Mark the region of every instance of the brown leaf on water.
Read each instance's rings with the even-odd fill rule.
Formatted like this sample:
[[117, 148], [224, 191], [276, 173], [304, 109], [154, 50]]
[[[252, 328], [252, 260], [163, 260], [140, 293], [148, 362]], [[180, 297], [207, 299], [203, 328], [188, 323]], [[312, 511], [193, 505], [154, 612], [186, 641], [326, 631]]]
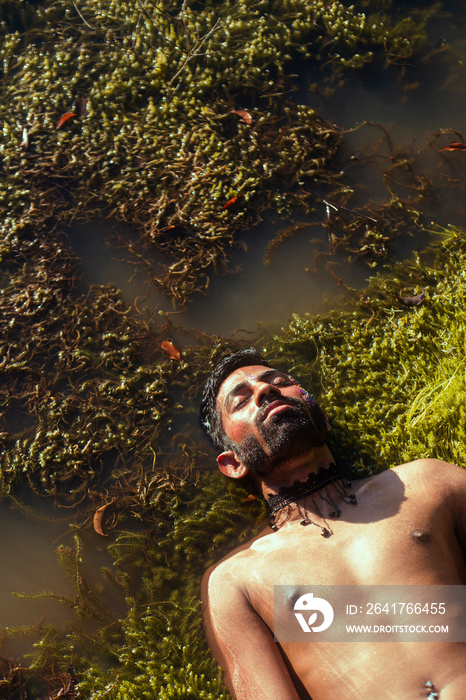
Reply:
[[426, 296], [425, 291], [420, 294], [412, 297], [396, 297], [399, 302], [407, 306], [417, 306], [421, 305], [424, 301]]
[[248, 112], [244, 110], [231, 110], [231, 113], [233, 113], [240, 117], [240, 121], [241, 121], [249, 125], [251, 125], [253, 121], [253, 119], [252, 115]]
[[244, 503], [249, 502], [253, 500], [257, 500], [257, 497], [255, 495], [251, 494], [250, 493], [243, 501]]
[[179, 361], [181, 360], [181, 355], [179, 350], [174, 346], [172, 342], [168, 341], [163, 341], [161, 344], [161, 348], [168, 354], [170, 358]]
[[87, 99], [85, 98], [77, 98], [73, 103], [73, 108], [76, 115], [79, 118], [86, 116], [87, 112]]
[[109, 536], [103, 532], [102, 527], [102, 522], [105, 510], [113, 501], [100, 507], [95, 513], [93, 519], [93, 526], [96, 533], [102, 536]]
[[456, 142], [449, 144], [437, 150], [440, 152], [443, 151], [462, 151], [466, 150], [466, 145], [460, 142]]

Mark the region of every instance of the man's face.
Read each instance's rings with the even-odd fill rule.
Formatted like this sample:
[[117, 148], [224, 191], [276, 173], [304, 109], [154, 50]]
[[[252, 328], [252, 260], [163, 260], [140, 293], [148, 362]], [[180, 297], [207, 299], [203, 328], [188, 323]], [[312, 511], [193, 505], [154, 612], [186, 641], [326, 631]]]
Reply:
[[232, 449], [243, 464], [252, 472], [259, 475], [269, 474], [284, 461], [308, 452], [311, 448], [324, 443], [327, 431], [327, 424], [320, 410], [310, 396], [288, 374], [260, 365], [242, 367], [229, 375], [221, 385], [217, 398], [217, 405], [220, 412], [223, 428]]

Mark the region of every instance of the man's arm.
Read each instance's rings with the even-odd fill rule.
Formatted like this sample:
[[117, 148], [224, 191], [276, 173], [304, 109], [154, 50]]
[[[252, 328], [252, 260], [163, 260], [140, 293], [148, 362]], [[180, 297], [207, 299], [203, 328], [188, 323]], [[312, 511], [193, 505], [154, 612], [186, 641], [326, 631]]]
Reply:
[[250, 604], [237, 581], [228, 568], [221, 565], [206, 572], [202, 584], [203, 617], [207, 640], [212, 653], [224, 672], [224, 681], [235, 700], [268, 700], [275, 698], [282, 700], [299, 700], [299, 696], [288, 672], [282, 656], [270, 630]]

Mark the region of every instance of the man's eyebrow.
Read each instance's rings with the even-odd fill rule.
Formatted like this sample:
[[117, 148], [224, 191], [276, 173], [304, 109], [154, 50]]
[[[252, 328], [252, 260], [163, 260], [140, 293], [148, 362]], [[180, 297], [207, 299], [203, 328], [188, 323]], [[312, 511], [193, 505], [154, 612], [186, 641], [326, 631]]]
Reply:
[[[230, 391], [225, 398], [224, 402], [224, 406], [227, 410], [231, 402], [236, 395], [249, 386], [249, 382], [247, 380], [243, 380], [233, 387]], [[273, 369], [272, 368], [262, 372], [258, 375], [250, 375], [255, 379], [262, 381], [270, 376], [280, 374], [278, 375], [289, 376], [279, 370]]]

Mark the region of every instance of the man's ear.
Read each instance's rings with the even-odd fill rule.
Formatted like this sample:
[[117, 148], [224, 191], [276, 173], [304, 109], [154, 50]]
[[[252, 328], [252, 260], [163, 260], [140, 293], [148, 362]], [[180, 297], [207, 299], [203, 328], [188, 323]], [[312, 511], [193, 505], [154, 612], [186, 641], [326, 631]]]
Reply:
[[231, 478], [238, 479], [242, 478], [247, 475], [249, 471], [236, 456], [232, 450], [221, 453], [217, 458], [217, 463], [220, 470], [223, 474]]

